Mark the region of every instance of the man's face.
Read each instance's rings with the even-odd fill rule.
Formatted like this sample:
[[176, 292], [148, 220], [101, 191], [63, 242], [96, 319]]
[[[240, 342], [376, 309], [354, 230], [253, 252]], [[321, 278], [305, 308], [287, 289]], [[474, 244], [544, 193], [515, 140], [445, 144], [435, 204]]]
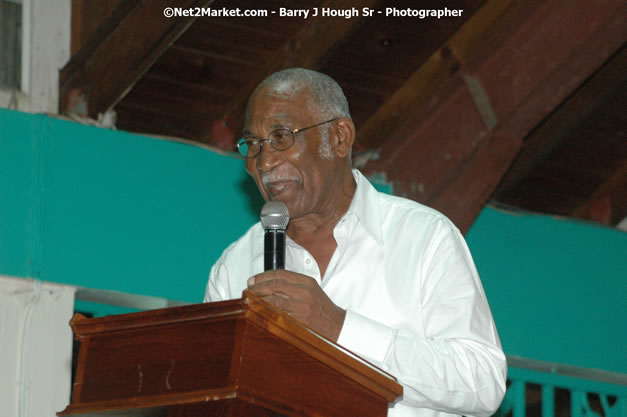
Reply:
[[[288, 150], [276, 151], [267, 142], [263, 142], [262, 152], [255, 158], [246, 159], [246, 169], [255, 181], [265, 201], [276, 200], [285, 203], [289, 210], [291, 219], [295, 219], [311, 213], [321, 213], [333, 205], [333, 193], [339, 188], [334, 175], [337, 162], [334, 158], [322, 158], [319, 151], [320, 139], [320, 129], [329, 129], [329, 125], [324, 125], [319, 128], [309, 129], [296, 135], [295, 143]], [[261, 90], [252, 98], [249, 109], [249, 116], [245, 128], [245, 133], [261, 138], [267, 138], [270, 132], [279, 128], [300, 129], [325, 121], [312, 106], [307, 91], [291, 94], [274, 94], [266, 88]]]

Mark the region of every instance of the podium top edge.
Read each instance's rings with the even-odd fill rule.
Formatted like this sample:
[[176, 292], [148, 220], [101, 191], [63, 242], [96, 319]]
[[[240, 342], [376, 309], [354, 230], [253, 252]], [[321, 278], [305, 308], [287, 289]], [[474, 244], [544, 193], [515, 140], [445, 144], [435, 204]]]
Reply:
[[77, 312], [69, 322], [76, 337], [80, 338], [94, 334], [131, 329], [142, 327], [152, 327], [191, 321], [225, 318], [242, 316], [248, 307], [242, 298], [231, 300], [209, 303], [202, 303], [137, 312], [93, 318], [88, 318]]

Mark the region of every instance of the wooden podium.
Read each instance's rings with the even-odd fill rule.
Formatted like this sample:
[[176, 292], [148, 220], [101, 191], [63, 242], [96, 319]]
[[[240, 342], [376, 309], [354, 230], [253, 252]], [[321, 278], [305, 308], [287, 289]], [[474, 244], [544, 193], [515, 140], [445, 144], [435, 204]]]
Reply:
[[402, 388], [391, 376], [323, 337], [249, 293], [244, 292], [242, 299], [206, 304], [200, 304], [92, 319], [77, 315], [70, 321], [74, 334], [81, 342], [71, 404], [59, 416], [159, 416], [176, 417], [245, 416], [249, 417], [284, 416], [355, 417], [386, 416], [388, 405], [402, 394]]

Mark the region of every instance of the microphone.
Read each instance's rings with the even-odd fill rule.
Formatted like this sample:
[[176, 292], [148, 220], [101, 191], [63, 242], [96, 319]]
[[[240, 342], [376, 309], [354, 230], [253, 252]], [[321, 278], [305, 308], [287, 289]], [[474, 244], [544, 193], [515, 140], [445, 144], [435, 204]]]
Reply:
[[285, 268], [285, 233], [289, 220], [289, 212], [287, 206], [283, 203], [279, 201], [268, 201], [263, 207], [261, 211], [261, 223], [265, 230], [264, 239], [264, 271], [276, 270]]

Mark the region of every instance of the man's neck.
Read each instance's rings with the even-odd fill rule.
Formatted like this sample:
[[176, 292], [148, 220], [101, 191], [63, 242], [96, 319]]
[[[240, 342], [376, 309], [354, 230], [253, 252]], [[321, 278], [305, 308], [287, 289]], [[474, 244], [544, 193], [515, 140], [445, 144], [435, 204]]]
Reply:
[[307, 242], [319, 240], [324, 240], [333, 236], [333, 230], [342, 217], [346, 214], [350, 206], [356, 190], [356, 183], [351, 171], [346, 178], [332, 203], [328, 207], [324, 207], [318, 212], [314, 212], [290, 221], [287, 231], [288, 236], [293, 240], [305, 247]]

